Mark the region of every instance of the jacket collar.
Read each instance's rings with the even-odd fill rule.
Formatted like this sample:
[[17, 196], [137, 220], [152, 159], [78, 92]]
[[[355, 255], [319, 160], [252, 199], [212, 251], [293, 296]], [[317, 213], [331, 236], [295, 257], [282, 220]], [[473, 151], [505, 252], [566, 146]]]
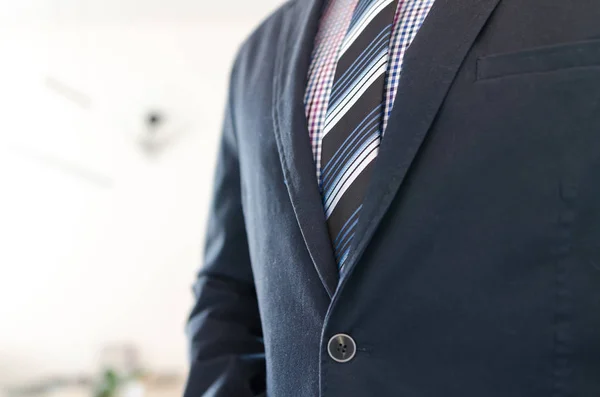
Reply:
[[[436, 0], [426, 19], [405, 55], [402, 74], [392, 111], [382, 142], [357, 226], [342, 286], [352, 273], [394, 198], [405, 182], [408, 173], [425, 139], [461, 65], [480, 32], [500, 0]], [[274, 80], [273, 111], [276, 139], [289, 194], [304, 241], [323, 284], [330, 296], [334, 296], [338, 282], [338, 272], [329, 237], [320, 194], [317, 186], [315, 165], [313, 159], [303, 101], [311, 55], [324, 0], [297, 0], [286, 15], [280, 37]]]
[[323, 0], [297, 0], [286, 15], [282, 25], [283, 30], [280, 36], [278, 56], [276, 60], [273, 101], [274, 127], [281, 162], [290, 199], [306, 246], [321, 280], [330, 297], [334, 295], [338, 282], [338, 271], [328, 232], [321, 196], [316, 177], [316, 170], [310, 142], [304, 103], [304, 97], [313, 46], [323, 5]]

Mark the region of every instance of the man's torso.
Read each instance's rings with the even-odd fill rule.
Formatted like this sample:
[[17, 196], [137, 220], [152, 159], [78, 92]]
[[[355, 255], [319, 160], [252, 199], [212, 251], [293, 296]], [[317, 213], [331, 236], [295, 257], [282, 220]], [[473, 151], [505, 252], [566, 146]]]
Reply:
[[[466, 0], [457, 3], [437, 0], [405, 57], [405, 66], [377, 165], [377, 175], [365, 201], [368, 211], [359, 228], [361, 240], [350, 271], [330, 299], [324, 284], [328, 276], [323, 267], [325, 244], [315, 241], [321, 227], [314, 163], [304, 113], [303, 95], [318, 18], [311, 1], [296, 1], [286, 5], [257, 30], [241, 50], [232, 86], [246, 227], [263, 326], [269, 396], [487, 396], [598, 396], [600, 391], [600, 183], [600, 3], [594, 0], [559, 1], [555, 0]], [[359, 351], [351, 363], [341, 364], [329, 359], [325, 345], [328, 337], [341, 331], [354, 337]]]

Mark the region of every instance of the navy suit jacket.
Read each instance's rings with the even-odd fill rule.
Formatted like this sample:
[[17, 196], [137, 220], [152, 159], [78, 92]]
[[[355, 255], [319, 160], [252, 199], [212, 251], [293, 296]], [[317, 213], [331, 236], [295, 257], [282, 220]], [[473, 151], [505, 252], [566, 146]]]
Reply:
[[[191, 368], [185, 396], [363, 397], [384, 396], [413, 397], [600, 397], [600, 0], [437, 0], [407, 53], [398, 92], [362, 210], [345, 276], [339, 280], [326, 226], [309, 139], [303, 101], [311, 53], [323, 0], [295, 0], [284, 5], [263, 23], [242, 46], [233, 67], [202, 268], [194, 287], [197, 300], [187, 324], [191, 350]], [[336, 363], [327, 353], [327, 340], [338, 332], [353, 336], [358, 354], [348, 363]]]

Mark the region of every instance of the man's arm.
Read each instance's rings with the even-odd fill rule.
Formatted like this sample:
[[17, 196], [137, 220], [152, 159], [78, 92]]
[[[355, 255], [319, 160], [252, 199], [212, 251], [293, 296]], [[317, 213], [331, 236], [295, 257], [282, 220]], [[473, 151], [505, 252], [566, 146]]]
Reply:
[[260, 319], [250, 260], [241, 200], [240, 174], [235, 123], [231, 104], [232, 96], [231, 91], [226, 110], [214, 182], [214, 189], [204, 249], [204, 264], [193, 287], [196, 301], [187, 325], [191, 354], [191, 367], [184, 397], [218, 396], [231, 397], [258, 396], [265, 392], [265, 362]]

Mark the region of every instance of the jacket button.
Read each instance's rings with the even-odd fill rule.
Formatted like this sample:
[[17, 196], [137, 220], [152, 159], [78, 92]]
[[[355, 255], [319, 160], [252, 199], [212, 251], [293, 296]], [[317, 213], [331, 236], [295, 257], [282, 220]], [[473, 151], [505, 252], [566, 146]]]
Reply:
[[345, 363], [351, 361], [354, 357], [356, 353], [356, 344], [352, 337], [346, 334], [340, 334], [335, 335], [329, 340], [327, 349], [330, 357], [335, 361], [341, 363]]

